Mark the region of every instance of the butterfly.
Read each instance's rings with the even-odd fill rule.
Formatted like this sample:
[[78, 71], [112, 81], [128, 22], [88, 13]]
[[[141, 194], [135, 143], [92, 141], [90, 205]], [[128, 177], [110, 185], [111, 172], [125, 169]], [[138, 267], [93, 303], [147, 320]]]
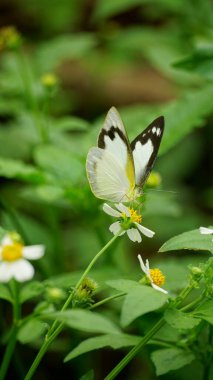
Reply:
[[87, 156], [86, 167], [87, 174], [91, 189], [95, 196], [98, 198], [113, 202], [128, 202], [133, 201], [142, 194], [142, 189], [151, 170], [154, 164], [159, 148], [164, 129], [164, 117], [161, 116], [156, 119], [130, 143], [123, 123], [119, 114], [114, 106], [108, 112], [105, 121], [98, 138], [98, 146], [90, 148]]

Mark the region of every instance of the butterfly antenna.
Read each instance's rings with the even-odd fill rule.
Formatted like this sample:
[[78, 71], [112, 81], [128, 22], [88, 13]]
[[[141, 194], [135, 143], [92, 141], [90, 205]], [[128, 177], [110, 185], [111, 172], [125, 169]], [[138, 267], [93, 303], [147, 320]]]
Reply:
[[149, 189], [149, 190], [144, 192], [144, 194], [148, 194], [150, 192], [162, 192], [175, 194], [179, 194], [179, 192], [171, 190], [167, 190], [153, 189]]

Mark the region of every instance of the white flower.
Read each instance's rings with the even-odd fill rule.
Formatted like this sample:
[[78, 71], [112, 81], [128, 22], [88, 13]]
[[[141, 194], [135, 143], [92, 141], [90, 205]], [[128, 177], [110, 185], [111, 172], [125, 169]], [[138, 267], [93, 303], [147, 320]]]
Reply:
[[154, 289], [164, 293], [167, 294], [168, 292], [164, 289], [159, 286], [159, 285], [163, 285], [165, 280], [165, 276], [162, 273], [158, 268], [154, 269], [150, 269], [149, 266], [149, 262], [147, 258], [146, 263], [145, 265], [140, 254], [138, 257], [142, 271], [143, 271], [149, 280], [151, 285]]
[[29, 280], [33, 277], [34, 273], [34, 269], [32, 265], [28, 260], [35, 260], [41, 258], [44, 254], [45, 246], [41, 245], [24, 246], [20, 241], [13, 239], [13, 234], [6, 234], [3, 238], [0, 245], [0, 282], [7, 282], [11, 280], [9, 279], [15, 278], [17, 281], [22, 282]]
[[103, 208], [104, 212], [109, 215], [120, 219], [120, 220], [110, 225], [109, 229], [115, 236], [122, 228], [124, 229], [119, 236], [123, 235], [126, 232], [129, 238], [134, 242], [136, 241], [140, 243], [142, 241], [141, 234], [143, 234], [148, 237], [152, 238], [155, 233], [149, 229], [145, 227], [140, 224], [141, 220], [141, 215], [138, 215], [136, 210], [127, 207], [121, 203], [115, 205], [116, 209], [114, 209], [106, 203], [104, 203]]

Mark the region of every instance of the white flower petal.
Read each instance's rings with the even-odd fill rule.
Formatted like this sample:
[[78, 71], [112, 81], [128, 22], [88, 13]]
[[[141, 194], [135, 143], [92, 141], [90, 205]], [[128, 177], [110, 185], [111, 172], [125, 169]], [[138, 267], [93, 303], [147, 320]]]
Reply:
[[12, 245], [13, 243], [13, 242], [9, 235], [5, 235], [2, 240], [1, 243], [2, 246], [7, 245]]
[[12, 268], [13, 276], [17, 281], [22, 282], [32, 279], [32, 278], [34, 274], [34, 269], [31, 263], [24, 259], [19, 259], [21, 260], [14, 261], [13, 264]]
[[158, 286], [152, 282], [151, 283], [152, 287], [156, 290], [164, 293], [165, 294], [169, 294], [167, 293], [169, 292], [164, 289]]
[[127, 230], [127, 234], [130, 240], [132, 240], [134, 242], [136, 241], [140, 243], [142, 240], [141, 236], [137, 229], [133, 228]]
[[208, 228], [204, 227], [200, 227], [199, 230], [201, 234], [212, 234], [213, 233], [213, 229]]
[[146, 274], [147, 274], [147, 269], [145, 265], [141, 256], [141, 255], [136, 256], [138, 257], [142, 271]]
[[[115, 235], [118, 233], [121, 228], [120, 223], [119, 221], [116, 222], [110, 225], [109, 230]], [[123, 235], [125, 232], [126, 231], [122, 231], [120, 235], [119, 236]]]
[[12, 269], [13, 263], [5, 262], [4, 261], [0, 263], [0, 282], [6, 282], [10, 281], [10, 280], [13, 276], [13, 271]]
[[45, 249], [44, 245], [32, 245], [34, 246], [29, 246], [23, 247], [23, 257], [30, 260], [35, 260], [41, 258], [44, 254]]
[[103, 207], [103, 211], [107, 214], [114, 217], [120, 217], [120, 212], [118, 212], [118, 211], [114, 209], [106, 203], [104, 203]]
[[154, 235], [156, 233], [151, 230], [143, 226], [136, 222], [133, 224], [135, 224], [141, 233], [150, 238], [152, 238]]
[[119, 211], [123, 213], [128, 217], [132, 216], [131, 215], [129, 210], [124, 204], [120, 203], [119, 204], [115, 204], [115, 206]]

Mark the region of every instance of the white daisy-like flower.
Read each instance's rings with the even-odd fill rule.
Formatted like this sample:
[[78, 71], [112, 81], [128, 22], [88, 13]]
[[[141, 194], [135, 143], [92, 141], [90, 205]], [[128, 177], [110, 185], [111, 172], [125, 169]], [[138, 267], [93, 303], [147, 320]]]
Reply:
[[138, 255], [138, 257], [142, 271], [143, 271], [150, 282], [151, 286], [156, 290], [162, 292], [166, 294], [168, 293], [165, 289], [161, 288], [161, 285], [163, 285], [165, 281], [165, 277], [162, 273], [158, 268], [152, 269], [149, 268], [149, 262], [147, 258], [145, 265], [142, 259], [141, 255]]
[[42, 257], [44, 254], [45, 246], [41, 245], [24, 246], [20, 239], [19, 235], [15, 233], [7, 233], [3, 238], [0, 244], [0, 282], [7, 282], [14, 278], [19, 282], [23, 282], [29, 280], [33, 277], [34, 273], [34, 269], [32, 265], [28, 260], [36, 260]]
[[136, 210], [126, 207], [123, 203], [115, 204], [116, 209], [113, 208], [106, 203], [104, 203], [103, 207], [103, 211], [107, 214], [114, 217], [118, 218], [119, 220], [110, 225], [109, 229], [115, 236], [123, 227], [123, 230], [120, 235], [120, 236], [127, 232], [128, 238], [134, 242], [136, 241], [140, 243], [142, 240], [141, 233], [150, 238], [152, 238], [155, 233], [149, 229], [145, 227], [140, 224], [142, 219], [141, 215], [138, 214]]

